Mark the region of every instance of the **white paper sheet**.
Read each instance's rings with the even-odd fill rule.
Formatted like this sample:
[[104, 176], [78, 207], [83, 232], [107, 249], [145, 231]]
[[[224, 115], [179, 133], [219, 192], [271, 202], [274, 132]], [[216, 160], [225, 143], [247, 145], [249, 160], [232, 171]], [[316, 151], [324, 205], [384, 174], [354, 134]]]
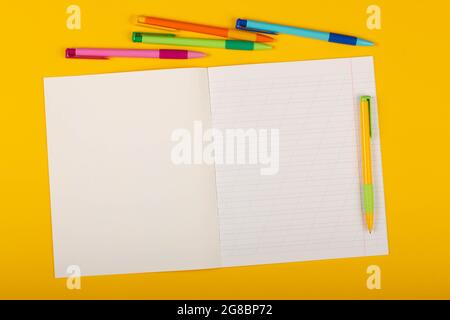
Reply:
[[211, 121], [207, 73], [206, 69], [181, 69], [173, 70], [45, 79], [45, 86], [55, 267], [56, 277], [66, 277], [68, 266], [80, 266], [82, 276], [211, 268], [220, 266], [220, 255], [214, 166], [174, 166], [171, 160], [171, 133], [178, 128], [191, 128], [194, 120], [199, 120], [208, 125]]
[[224, 266], [248, 265], [387, 254], [388, 250], [380, 144], [376, 100], [373, 109], [373, 154], [376, 214], [375, 232], [369, 236], [363, 217], [360, 185], [359, 116], [359, 96], [366, 95], [376, 96], [373, 62], [371, 58], [344, 59], [266, 64], [213, 68], [209, 69], [211, 100], [214, 127], [223, 129], [232, 128], [280, 129], [280, 170], [277, 176], [262, 176], [258, 166], [217, 166], [217, 178], [221, 239], [222, 262]]

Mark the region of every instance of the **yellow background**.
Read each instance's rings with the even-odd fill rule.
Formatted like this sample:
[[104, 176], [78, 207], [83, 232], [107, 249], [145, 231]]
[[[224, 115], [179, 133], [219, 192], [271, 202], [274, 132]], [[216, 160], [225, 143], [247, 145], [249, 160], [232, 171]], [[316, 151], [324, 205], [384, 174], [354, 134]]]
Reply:
[[[272, 1], [238, 0], [225, 1], [137, 0], [41, 0], [37, 1], [3, 1], [0, 5], [1, 54], [0, 137], [0, 298], [160, 298], [254, 298], [287, 299], [310, 298], [450, 298], [450, 169], [449, 44], [450, 1], [324, 0], [313, 1], [283, 0]], [[64, 280], [54, 280], [43, 89], [42, 77], [179, 67], [193, 67], [357, 56], [375, 55], [382, 139], [390, 250], [390, 256], [203, 271], [98, 277], [83, 279], [81, 291], [68, 291]], [[206, 49], [210, 55], [206, 60], [174, 61], [119, 59], [108, 61], [66, 61], [63, 55], [65, 47], [88, 46], [109, 47], [139, 47], [129, 42], [130, 31], [139, 29], [132, 26], [131, 17], [138, 13], [229, 26], [239, 17], [258, 19], [352, 34], [376, 41], [378, 46], [371, 48], [358, 48], [281, 35], [274, 51], [266, 52], [244, 52]], [[82, 31], [71, 31], [66, 28], [66, 8], [71, 4], [80, 5], [82, 13]], [[382, 291], [369, 291], [366, 287], [366, 268], [373, 264], [380, 265], [382, 272]], [[366, 8], [372, 4], [380, 5], [382, 12], [382, 30], [371, 31], [366, 28]]]

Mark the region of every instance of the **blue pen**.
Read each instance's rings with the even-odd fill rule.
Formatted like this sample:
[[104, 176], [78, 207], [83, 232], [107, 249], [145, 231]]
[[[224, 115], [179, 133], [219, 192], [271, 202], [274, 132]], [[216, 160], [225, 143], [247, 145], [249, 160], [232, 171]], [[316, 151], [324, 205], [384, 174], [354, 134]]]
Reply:
[[372, 46], [375, 44], [366, 40], [351, 36], [334, 33], [311, 30], [300, 28], [269, 23], [251, 20], [238, 19], [237, 21], [236, 28], [238, 29], [263, 33], [276, 34], [287, 34], [299, 36], [314, 39], [337, 43], [356, 46]]

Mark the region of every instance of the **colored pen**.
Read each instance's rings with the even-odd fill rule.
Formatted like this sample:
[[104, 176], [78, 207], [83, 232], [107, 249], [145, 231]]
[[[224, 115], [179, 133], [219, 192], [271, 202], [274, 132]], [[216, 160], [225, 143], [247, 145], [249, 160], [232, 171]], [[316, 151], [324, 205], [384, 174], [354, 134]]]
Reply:
[[113, 57], [136, 58], [145, 58], [168, 59], [188, 59], [206, 57], [205, 53], [193, 51], [181, 50], [170, 50], [166, 49], [152, 50], [121, 49], [110, 49], [88, 48], [68, 48], [66, 51], [66, 58], [93, 59], [107, 59]]
[[368, 230], [371, 234], [374, 227], [374, 190], [372, 168], [371, 138], [372, 133], [371, 120], [371, 97], [367, 96], [362, 96], [360, 103], [361, 131], [362, 170], [362, 174], [363, 182], [362, 180], [363, 207]]
[[138, 24], [149, 26], [157, 27], [170, 28], [170, 29], [187, 31], [217, 36], [227, 38], [250, 41], [261, 42], [272, 42], [274, 39], [268, 36], [249, 32], [232, 29], [225, 28], [192, 23], [159, 18], [155, 17], [141, 16], [137, 18]]
[[206, 39], [200, 38], [181, 38], [170, 36], [166, 36], [156, 35], [149, 33], [134, 32], [132, 38], [134, 42], [150, 44], [172, 45], [181, 46], [194, 46], [201, 47], [218, 48], [236, 50], [258, 50], [271, 49], [271, 46], [263, 43], [239, 40]]
[[261, 32], [279, 34], [287, 34], [320, 40], [336, 43], [357, 46], [372, 46], [375, 44], [367, 40], [357, 38], [357, 37], [334, 33], [318, 31], [307, 29], [263, 22], [251, 20], [239, 19], [237, 21], [236, 28], [238, 29], [257, 32]]

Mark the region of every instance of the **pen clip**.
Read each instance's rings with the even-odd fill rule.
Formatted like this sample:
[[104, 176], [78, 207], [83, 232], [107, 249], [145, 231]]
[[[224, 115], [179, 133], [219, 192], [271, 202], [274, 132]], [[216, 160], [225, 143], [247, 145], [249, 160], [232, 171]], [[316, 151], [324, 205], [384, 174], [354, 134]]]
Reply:
[[244, 27], [239, 25], [237, 25], [236, 28], [237, 29], [245, 31], [261, 33], [266, 34], [274, 35], [278, 35], [279, 33], [271, 31], [258, 29]]
[[165, 27], [148, 23], [147, 21], [146, 23], [147, 18], [145, 16], [141, 16], [137, 18], [136, 23], [137, 25], [148, 28], [166, 31], [172, 32], [177, 31], [179, 31], [179, 29], [172, 28], [168, 27]]
[[133, 34], [137, 35], [138, 36], [146, 35], [151, 36], [168, 37], [177, 37], [177, 35], [176, 34], [168, 33], [162, 33], [144, 32], [134, 32]]
[[364, 96], [360, 99], [362, 99], [362, 101], [366, 101], [368, 105], [369, 123], [369, 127], [370, 137], [372, 138], [373, 131], [372, 122], [372, 97], [368, 96]]
[[265, 34], [278, 35], [278, 33], [273, 31], [268, 30], [264, 30], [255, 28], [248, 28], [247, 25], [247, 20], [239, 19], [236, 22], [236, 29], [245, 31], [261, 33]]
[[76, 53], [76, 49], [71, 48], [67, 48], [69, 49], [66, 49], [66, 58], [69, 59], [79, 59], [98, 60], [107, 60], [110, 58], [106, 56], [78, 56]]

